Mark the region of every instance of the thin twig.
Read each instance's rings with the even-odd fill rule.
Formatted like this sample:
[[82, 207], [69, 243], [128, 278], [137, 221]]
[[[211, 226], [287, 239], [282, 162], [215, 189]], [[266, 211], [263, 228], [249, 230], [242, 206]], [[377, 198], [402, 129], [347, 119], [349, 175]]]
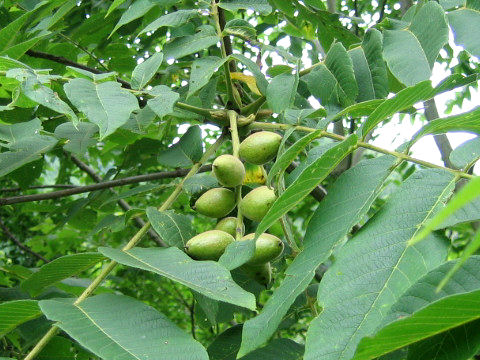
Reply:
[[[88, 71], [95, 74], [101, 74], [105, 73], [105, 72], [70, 60], [60, 56], [32, 50], [29, 50], [25, 53], [29, 56], [37, 58], [41, 58], [65, 65], [77, 68]], [[131, 88], [131, 86], [128, 82], [117, 77], [116, 80], [120, 83], [126, 88]]]
[[378, 23], [380, 23], [382, 20], [384, 16], [385, 12], [386, 4], [387, 4], [387, 0], [383, 0], [381, 4], [379, 6], [380, 10], [379, 19], [377, 22]]
[[[89, 166], [72, 154], [68, 154], [67, 152], [64, 152], [77, 166], [89, 175], [92, 179], [98, 183], [102, 181], [101, 177], [94, 171], [94, 169]], [[159, 236], [154, 230], [148, 229], [148, 233], [151, 238], [160, 246], [167, 247], [167, 245]], [[131, 211], [131, 206], [123, 199], [119, 199], [117, 202], [120, 207], [126, 212]], [[144, 220], [137, 216], [134, 216], [133, 220], [138, 228], [143, 228], [146, 224]], [[117, 193], [112, 190], [115, 195]]]
[[[376, 152], [394, 156], [400, 159], [427, 167], [445, 170], [459, 177], [467, 179], [475, 178], [476, 177], [466, 172], [439, 165], [415, 158], [407, 154], [382, 148], [359, 140], [356, 145]], [[285, 130], [293, 126], [299, 131], [308, 132], [313, 132], [319, 130], [303, 126], [298, 126], [286, 124], [253, 122], [250, 126], [251, 129], [276, 130]], [[344, 136], [339, 135], [325, 131], [323, 131], [319, 134], [319, 138], [325, 137], [340, 141], [346, 140]]]
[[65, 39], [70, 42], [81, 50], [87, 54], [99, 64], [105, 71], [109, 72], [109, 70], [95, 55], [86, 48], [69, 37], [61, 33], [58, 34]]
[[[0, 198], [0, 206], [4, 205], [11, 204], [44, 200], [53, 199], [99, 190], [143, 182], [147, 182], [156, 180], [183, 177], [188, 173], [189, 169], [180, 169], [172, 171], [157, 172], [153, 173], [128, 177], [108, 181], [104, 181], [94, 173], [90, 174], [92, 169], [75, 157], [71, 159], [78, 167], [89, 174], [98, 183], [82, 186], [75, 186], [71, 185], [68, 189], [38, 194], [23, 195], [3, 198]], [[211, 165], [203, 165], [199, 171], [200, 172], [206, 172], [211, 170]], [[12, 191], [15, 189], [1, 189], [0, 191]], [[34, 188], [45, 188], [43, 187], [31, 187]], [[44, 187], [52, 187], [51, 185]]]
[[78, 187], [78, 186], [70, 184], [51, 184], [49, 185], [44, 185], [32, 186], [25, 188], [18, 187], [10, 188], [6, 188], [0, 189], [0, 192], [15, 192], [27, 190], [42, 189], [54, 188], [69, 189]]
[[34, 251], [24, 244], [12, 233], [10, 231], [5, 224], [1, 218], [0, 219], [0, 226], [7, 237], [14, 242], [17, 246], [39, 259], [47, 263], [50, 261], [48, 260], [40, 254]]

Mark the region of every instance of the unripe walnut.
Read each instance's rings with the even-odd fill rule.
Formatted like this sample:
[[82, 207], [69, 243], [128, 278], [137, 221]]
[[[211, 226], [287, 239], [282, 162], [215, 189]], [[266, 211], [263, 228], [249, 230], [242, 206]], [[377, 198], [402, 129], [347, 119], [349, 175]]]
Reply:
[[[228, 217], [219, 221], [216, 226], [215, 229], [224, 231], [228, 233], [234, 237], [236, 237], [236, 233], [237, 219], [234, 217]], [[242, 232], [243, 234], [244, 225], [242, 228]]]
[[220, 184], [224, 186], [230, 187], [234, 187], [238, 186], [242, 184], [245, 178], [245, 168], [242, 162], [237, 158], [229, 154], [225, 154], [220, 156], [216, 158], [212, 165], [213, 172], [217, 179]]
[[246, 138], [240, 145], [239, 154], [242, 159], [252, 164], [261, 165], [266, 163], [271, 160], [276, 156], [282, 137], [277, 133], [265, 131], [254, 133]]
[[261, 221], [270, 208], [277, 198], [273, 190], [265, 186], [261, 186], [256, 188], [250, 192], [241, 200], [239, 204], [239, 208], [243, 216], [251, 220], [257, 221]]
[[233, 210], [235, 206], [235, 197], [234, 192], [228, 189], [224, 188], [215, 188], [209, 190], [199, 197], [195, 204], [195, 210], [201, 214], [207, 216], [215, 218], [220, 218], [225, 216]]
[[229, 234], [220, 230], [210, 230], [197, 235], [189, 240], [185, 245], [185, 249], [188, 254], [195, 259], [202, 260], [218, 260], [225, 250], [225, 248], [235, 239]]
[[[256, 241], [255, 245], [255, 249], [254, 256], [246, 264], [253, 265], [260, 265], [266, 263], [275, 259], [283, 252], [284, 246], [283, 242], [277, 237], [273, 235], [266, 233], [262, 233]], [[243, 236], [240, 241], [250, 240], [254, 239], [255, 235], [254, 233]]]

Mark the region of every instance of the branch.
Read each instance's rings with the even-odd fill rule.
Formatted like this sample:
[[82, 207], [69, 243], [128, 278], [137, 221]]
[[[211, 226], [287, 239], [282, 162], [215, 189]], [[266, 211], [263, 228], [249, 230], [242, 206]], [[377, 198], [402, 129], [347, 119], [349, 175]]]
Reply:
[[[101, 182], [101, 179], [94, 173], [90, 176], [95, 180], [100, 183], [82, 186], [66, 185], [62, 185], [70, 188], [63, 190], [50, 192], [46, 193], [26, 195], [16, 196], [12, 197], [0, 198], [0, 206], [18, 203], [53, 199], [70, 196], [77, 194], [132, 184], [157, 180], [182, 177], [188, 173], [189, 169], [180, 169], [172, 171], [158, 172], [142, 175], [132, 176], [114, 180]], [[74, 161], [78, 167], [87, 172], [82, 166], [86, 166], [89, 172], [92, 169], [75, 157]], [[211, 165], [204, 165], [198, 172], [204, 172], [211, 171]], [[13, 191], [18, 188], [12, 188], [10, 189], [1, 189], [0, 191]], [[52, 185], [33, 187], [32, 188], [43, 188], [52, 187]]]
[[[433, 168], [445, 170], [460, 178], [471, 179], [475, 178], [475, 176], [463, 171], [439, 165], [415, 158], [407, 154], [393, 151], [369, 144], [363, 141], [358, 141], [357, 146], [371, 150], [376, 152], [394, 156], [402, 160], [415, 163], [429, 168]], [[319, 129], [316, 129], [303, 126], [298, 126], [286, 124], [272, 123], [265, 123], [255, 122], [250, 125], [250, 129], [277, 130], [285, 130], [294, 127], [299, 131], [308, 132], [314, 132]], [[325, 131], [322, 131], [317, 138], [325, 137], [340, 141], [344, 141], [346, 137]]]
[[387, 0], [383, 0], [381, 4], [379, 6], [380, 10], [379, 19], [377, 22], [378, 23], [380, 23], [382, 20], [384, 16], [385, 12], [386, 4], [387, 4]]
[[[75, 156], [64, 151], [65, 155], [70, 155], [71, 160], [81, 169], [85, 172], [95, 181], [100, 183], [102, 180], [100, 176], [96, 174], [94, 170]], [[149, 235], [157, 244], [161, 246], [166, 247], [167, 245], [158, 235], [154, 230], [148, 229], [147, 231]], [[130, 211], [131, 207], [125, 200], [121, 199], [116, 202], [125, 212]], [[137, 227], [141, 228], [145, 227], [146, 224], [144, 220], [137, 216], [133, 218], [133, 219]], [[70, 190], [75, 190], [74, 188]]]
[[0, 219], [0, 226], [7, 237], [11, 239], [17, 246], [39, 259], [47, 263], [50, 261], [48, 260], [40, 254], [34, 251], [24, 244], [12, 234], [5, 224], [1, 218]]
[[0, 189], [0, 192], [16, 192], [24, 190], [44, 189], [51, 188], [56, 188], [67, 189], [74, 188], [78, 187], [76, 185], [68, 184], [49, 184], [51, 185], [46, 185], [32, 186], [25, 188], [26, 189], [19, 187], [10, 188], [6, 188]]
[[[433, 137], [441, 155], [441, 158], [445, 166], [451, 168], [455, 168], [451, 162], [449, 157], [452, 151], [452, 147], [450, 143], [446, 134], [441, 134], [435, 135]], [[434, 98], [432, 98], [424, 102], [425, 112], [425, 116], [427, 121], [431, 121], [435, 119], [440, 118], [438, 112]]]
[[[106, 73], [99, 70], [70, 60], [63, 57], [50, 54], [33, 50], [29, 50], [25, 53], [29, 56], [37, 58], [41, 58], [65, 65], [71, 66], [77, 68], [85, 70], [95, 74], [101, 74]], [[128, 82], [117, 77], [116, 80], [123, 85], [122, 86], [131, 90], [131, 86]]]

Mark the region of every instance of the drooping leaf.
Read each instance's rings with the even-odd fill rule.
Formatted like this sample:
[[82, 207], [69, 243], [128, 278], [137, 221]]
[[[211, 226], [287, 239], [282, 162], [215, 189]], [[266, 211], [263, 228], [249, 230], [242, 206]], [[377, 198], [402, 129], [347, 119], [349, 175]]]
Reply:
[[[431, 271], [416, 282], [399, 298], [383, 321], [384, 326], [401, 319], [409, 316], [439, 300], [452, 295], [466, 293], [480, 289], [480, 277], [477, 270], [480, 262], [480, 258], [477, 255], [469, 259], [467, 263], [455, 274], [453, 279], [443, 288], [441, 292], [437, 292], [436, 289], [441, 280], [457, 266], [460, 260], [455, 260], [441, 265]], [[456, 329], [438, 334], [423, 341], [416, 342], [411, 348], [409, 352], [408, 359], [420, 359], [425, 355], [425, 350], [433, 351], [437, 354], [434, 359], [465, 359], [469, 357], [463, 357], [455, 356], [456, 352], [461, 352], [470, 350], [475, 347], [475, 341], [470, 341], [477, 337], [478, 339], [479, 333], [472, 333], [465, 331], [468, 329], [461, 327]], [[356, 354], [360, 354], [363, 350], [363, 344], [370, 342], [370, 338], [364, 338], [361, 342]], [[379, 348], [386, 343], [378, 344]], [[471, 340], [461, 338], [466, 336]], [[420, 324], [419, 330], [423, 330]], [[421, 331], [415, 332], [420, 335]], [[443, 317], [444, 313], [439, 315]]]
[[206, 85], [214, 73], [222, 66], [226, 59], [216, 57], [212, 56], [204, 57], [194, 61], [191, 68], [191, 72], [189, 86], [188, 96], [192, 95]]
[[226, 10], [234, 12], [243, 9], [250, 9], [258, 12], [263, 15], [268, 15], [272, 11], [272, 7], [269, 4], [267, 0], [223, 0], [218, 3], [218, 6]]
[[470, 202], [464, 205], [449, 216], [440, 224], [435, 227], [435, 230], [442, 229], [463, 223], [475, 221], [480, 219], [480, 197], [477, 198]]
[[169, 148], [161, 152], [158, 157], [158, 161], [165, 166], [178, 167], [183, 167], [190, 166], [201, 158], [203, 151], [202, 137], [200, 127], [195, 125], [190, 127], [184, 135], [180, 139], [180, 140]]
[[51, 149], [56, 145], [57, 141], [56, 139], [50, 136], [40, 135], [35, 135], [35, 136], [24, 138], [10, 144], [9, 149], [10, 151], [0, 153], [0, 177], [1, 177], [17, 169], [26, 164], [40, 159], [42, 155]]
[[425, 81], [408, 88], [406, 88], [397, 93], [394, 97], [384, 100], [371, 114], [363, 125], [362, 128], [362, 136], [364, 137], [381, 122], [399, 111], [409, 107], [418, 102], [429, 98], [434, 95], [434, 91], [431, 85], [430, 81]]
[[126, 90], [121, 88], [121, 84], [117, 82], [107, 81], [98, 84], [81, 78], [75, 78], [64, 85], [65, 92], [70, 101], [82, 112], [85, 114], [88, 119], [99, 127], [100, 140], [111, 134], [117, 129], [128, 121], [132, 111], [139, 109], [138, 101], [135, 96]]
[[215, 262], [211, 261], [197, 261], [193, 260], [182, 251], [175, 247], [165, 248], [136, 248], [126, 251], [102, 247], [98, 250], [106, 256], [124, 265], [131, 266], [159, 274], [182, 284], [206, 296], [216, 300], [222, 301], [251, 309], [255, 309], [255, 299], [253, 294], [247, 292], [238, 286], [232, 279], [230, 274], [227, 269]]
[[451, 152], [449, 158], [453, 165], [458, 168], [465, 168], [470, 165], [475, 163], [476, 161], [480, 159], [480, 137], [476, 137], [476, 138], [469, 140], [464, 143], [460, 145]]
[[176, 27], [186, 23], [188, 21], [194, 16], [198, 15], [198, 10], [192, 9], [186, 10], [179, 10], [162, 16], [157, 19], [153, 22], [148, 25], [141, 31], [140, 31], [139, 35], [144, 34], [142, 33], [152, 32], [160, 28], [165, 26], [170, 27]]
[[443, 133], [453, 131], [465, 131], [480, 134], [480, 106], [471, 111], [466, 113], [451, 116], [444, 118], [440, 118], [430, 121], [415, 134], [410, 144], [412, 144], [422, 137], [426, 135]]
[[42, 266], [39, 271], [33, 273], [32, 275], [22, 282], [21, 287], [33, 296], [37, 296], [45, 288], [57, 282], [80, 273], [90, 268], [95, 264], [104, 259], [104, 256], [98, 253], [80, 253], [78, 254], [62, 256]]
[[10, 143], [13, 143], [27, 137], [32, 137], [39, 132], [42, 128], [41, 121], [37, 118], [28, 121], [14, 124], [0, 124], [0, 140]]
[[5, 76], [15, 78], [21, 82], [21, 90], [24, 95], [33, 101], [59, 113], [66, 115], [70, 120], [76, 123], [78, 120], [75, 114], [68, 104], [59, 98], [58, 94], [48, 87], [44, 85], [45, 81], [41, 75], [39, 75], [28, 69], [10, 69]]
[[343, 173], [332, 186], [329, 192], [319, 205], [308, 225], [304, 240], [305, 249], [300, 252], [286, 271], [286, 275], [283, 281], [264, 306], [261, 313], [244, 324], [242, 348], [241, 354], [246, 354], [263, 344], [272, 336], [290, 307], [298, 296], [306, 289], [319, 265], [327, 260], [333, 249], [366, 213], [378, 194], [384, 181], [391, 172], [395, 162], [395, 158], [386, 156], [375, 159], [365, 160]]
[[228, 245], [218, 261], [218, 263], [222, 265], [229, 270], [235, 269], [244, 264], [254, 256], [255, 250], [255, 242], [252, 238], [251, 240], [237, 241], [233, 242]]
[[295, 182], [286, 189], [274, 203], [262, 220], [256, 230], [256, 236], [258, 236], [272, 226], [277, 220], [291, 209], [313, 190], [340, 162], [344, 158], [355, 148], [357, 141], [357, 136], [353, 134], [342, 142], [329, 150], [320, 158], [306, 168], [295, 181]]
[[[141, 17], [147, 13], [151, 9], [155, 6], [160, 4], [160, 2], [153, 0], [140, 0], [132, 3], [122, 15], [120, 19], [112, 31], [109, 36], [110, 37], [121, 27]], [[112, 4], [107, 13], [107, 17], [110, 12], [113, 5]]]
[[183, 37], [177, 38], [166, 44], [163, 49], [164, 49], [165, 56], [168, 60], [170, 58], [179, 59], [183, 57], [206, 49], [218, 43], [219, 39], [217, 35], [212, 35], [212, 33], [206, 31]]
[[[282, 339], [274, 339], [265, 346], [255, 350], [249, 354], [238, 358], [242, 360], [254, 360], [258, 359], [267, 360], [301, 360], [304, 350], [304, 346], [297, 343], [290, 339], [280, 338]], [[211, 345], [207, 349], [211, 360], [237, 360], [236, 356], [240, 346], [242, 326], [235, 326], [228, 329], [215, 338]]]
[[85, 122], [79, 122], [76, 127], [71, 123], [65, 123], [61, 124], [55, 128], [54, 134], [57, 138], [62, 139], [66, 139], [69, 141], [64, 145], [64, 149], [82, 156], [87, 152], [88, 148], [96, 144], [98, 142], [92, 136], [98, 132], [98, 126], [94, 124]]
[[[480, 25], [480, 13], [479, 9], [462, 7], [448, 13], [448, 17], [449, 23], [452, 28], [456, 44], [464, 46], [466, 50], [470, 52], [473, 55], [479, 57], [480, 55], [480, 41], [474, 32], [471, 31], [472, 28], [478, 28]], [[467, 0], [467, 7], [469, 2]]]
[[161, 119], [167, 115], [173, 112], [175, 104], [179, 98], [179, 93], [175, 92], [168, 87], [164, 85], [159, 85], [150, 90], [149, 89], [149, 93], [156, 96], [148, 101], [148, 105], [155, 113]]
[[21, 324], [39, 317], [43, 314], [42, 313], [36, 300], [18, 300], [14, 301], [10, 301], [4, 302], [0, 304], [0, 336], [2, 337], [9, 332]]
[[445, 207], [439, 211], [436, 215], [427, 222], [422, 225], [424, 225], [410, 242], [411, 246], [423, 240], [435, 229], [454, 213], [479, 196], [480, 192], [480, 177], [476, 177], [471, 180], [455, 194]]
[[448, 27], [445, 13], [440, 5], [436, 2], [428, 2], [419, 8], [412, 20], [409, 29], [415, 36], [420, 43], [429, 65], [432, 68], [440, 51], [448, 40]]
[[399, 81], [407, 86], [411, 86], [429, 79], [431, 75], [431, 70], [440, 50], [448, 39], [448, 28], [444, 12], [440, 5], [435, 2], [426, 2], [415, 14], [410, 24], [407, 28], [396, 30], [388, 30], [384, 31], [384, 57], [392, 73]]
[[195, 235], [192, 225], [191, 219], [185, 215], [176, 213], [172, 210], [159, 212], [155, 207], [147, 207], [146, 214], [154, 229], [167, 244], [171, 246], [175, 246], [183, 249], [187, 241]]
[[477, 231], [474, 237], [464, 250], [460, 258], [456, 264], [450, 270], [445, 276], [439, 284], [436, 291], [438, 291], [444, 288], [446, 284], [450, 282], [455, 275], [458, 270], [473, 256], [480, 247], [480, 232]]
[[102, 294], [87, 299], [80, 304], [75, 305], [68, 301], [57, 299], [40, 301], [39, 304], [44, 314], [50, 319], [57, 322], [58, 326], [80, 344], [95, 354], [105, 359], [145, 360], [158, 359], [164, 359], [185, 360], [189, 359], [202, 360], [207, 360], [208, 356], [203, 346], [174, 324], [168, 318], [151, 307], [146, 305], [139, 301], [125, 296], [109, 294]]
[[312, 94], [319, 99], [322, 105], [333, 104], [339, 104], [343, 106], [351, 105], [354, 101], [358, 93], [358, 87], [356, 82], [352, 60], [341, 43], [335, 43], [330, 49], [325, 58], [325, 63], [317, 66], [308, 74], [308, 87]]
[[356, 101], [360, 102], [372, 99], [385, 98], [388, 94], [388, 80], [386, 66], [383, 56], [382, 34], [376, 29], [371, 29], [366, 32], [362, 45], [348, 51], [352, 60], [355, 76], [359, 89]]
[[[480, 319], [480, 290], [470, 292], [446, 297], [420, 310], [409, 317], [392, 323], [381, 330], [373, 338], [366, 338], [360, 345], [355, 360], [362, 360], [373, 359], [380, 355], [388, 352], [416, 342], [468, 324]], [[473, 348], [469, 350], [472, 356], [479, 347], [472, 344]], [[465, 327], [460, 331], [466, 331]], [[443, 321], [438, 321], [440, 317]]]
[[[323, 312], [311, 323], [307, 335], [305, 359], [351, 359], [361, 338], [370, 335], [381, 323], [386, 313], [400, 296], [407, 290], [409, 285], [443, 262], [446, 256], [446, 247], [443, 238], [434, 235], [428, 241], [413, 247], [408, 245], [409, 240], [414, 237], [420, 226], [441, 206], [453, 189], [455, 178], [448, 172], [436, 169], [420, 170], [410, 176], [390, 198], [380, 211], [349, 241], [337, 251], [334, 263], [326, 272], [319, 286], [318, 300]], [[422, 189], [422, 197], [416, 196], [418, 189]]]
[[266, 95], [267, 101], [271, 108], [274, 112], [279, 113], [292, 106], [295, 96], [297, 89], [298, 83], [298, 79], [296, 75], [284, 73], [273, 78], [269, 84], [266, 91]]
[[150, 57], [141, 63], [136, 66], [132, 73], [132, 78], [131, 82], [132, 88], [137, 89], [142, 89], [152, 78], [158, 70], [162, 63], [163, 59], [163, 53], [157, 52]]

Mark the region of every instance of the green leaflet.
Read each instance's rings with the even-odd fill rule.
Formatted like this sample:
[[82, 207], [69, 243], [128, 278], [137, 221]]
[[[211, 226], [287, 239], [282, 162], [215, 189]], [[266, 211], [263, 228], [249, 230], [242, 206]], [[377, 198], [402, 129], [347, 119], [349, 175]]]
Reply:
[[328, 176], [333, 169], [354, 149], [357, 142], [357, 136], [353, 134], [340, 143], [330, 149], [321, 157], [307, 167], [298, 177], [275, 202], [264, 217], [258, 226], [255, 233], [257, 237], [268, 229], [277, 220], [291, 209], [313, 190], [324, 178]]
[[393, 169], [395, 158], [387, 156], [362, 161], [354, 167], [344, 172], [331, 187], [327, 195], [319, 205], [308, 225], [304, 241], [305, 249], [295, 259], [286, 271], [286, 277], [267, 302], [259, 315], [245, 322], [243, 333], [243, 340], [240, 355], [248, 353], [265, 343], [274, 333], [288, 310], [299, 294], [303, 292], [313, 278], [315, 269], [322, 263], [328, 259], [334, 248], [350, 230], [366, 213], [378, 194], [384, 181]]
[[478, 107], [469, 112], [451, 116], [444, 118], [440, 118], [430, 121], [425, 125], [416, 133], [411, 141], [411, 147], [417, 140], [426, 135], [443, 133], [451, 131], [466, 131], [480, 134], [480, 107]]
[[480, 159], [480, 137], [477, 137], [462, 144], [457, 147], [451, 152], [449, 157], [454, 166], [464, 169], [470, 166]]
[[120, 83], [111, 81], [96, 83], [80, 78], [76, 78], [64, 85], [65, 92], [70, 101], [82, 112], [86, 115], [88, 119], [99, 126], [100, 140], [111, 134], [118, 128], [125, 124], [128, 120], [132, 111], [139, 109], [138, 101], [134, 95], [121, 87]]
[[37, 296], [46, 287], [52, 285], [57, 282], [89, 269], [104, 258], [104, 256], [98, 253], [79, 253], [81, 254], [68, 255], [58, 258], [42, 266], [39, 271], [35, 272], [28, 278], [22, 282], [21, 287], [33, 296]]
[[460, 8], [456, 10], [448, 13], [448, 17], [449, 23], [453, 30], [456, 44], [463, 45], [473, 56], [480, 56], [480, 42], [478, 36], [470, 30], [473, 28], [478, 28], [480, 25], [480, 9]]
[[448, 27], [443, 9], [435, 1], [429, 1], [418, 9], [408, 27], [400, 30], [386, 30], [383, 32], [384, 40], [384, 57], [392, 73], [399, 81], [407, 86], [411, 86], [429, 79], [431, 75], [431, 70], [440, 50], [448, 39]]
[[155, 207], [147, 207], [146, 212], [148, 218], [151, 223], [153, 228], [168, 245], [183, 248], [187, 241], [195, 235], [192, 225], [192, 220], [187, 216], [183, 214], [178, 214], [171, 210], [159, 212]]
[[372, 28], [367, 31], [361, 45], [350, 50], [348, 52], [352, 60], [355, 76], [359, 89], [356, 101], [360, 102], [372, 99], [385, 98], [388, 94], [388, 81], [386, 65], [382, 55], [383, 47], [381, 33], [377, 30]]
[[4, 302], [0, 304], [0, 336], [4, 337], [3, 336], [21, 324], [27, 321], [40, 317], [42, 313], [40, 309], [36, 300], [17, 300], [15, 301]]
[[163, 53], [157, 52], [150, 57], [141, 63], [136, 66], [132, 73], [132, 78], [131, 82], [132, 88], [136, 89], [140, 89], [144, 88], [146, 84], [150, 81], [158, 70], [162, 63], [163, 59]]
[[286, 169], [294, 160], [307, 145], [314, 140], [319, 137], [323, 130], [319, 130], [306, 135], [300, 139], [291, 146], [278, 158], [276, 160], [274, 164], [270, 170], [268, 174], [267, 181], [267, 185], [271, 186], [274, 177], [278, 174], [282, 174]]
[[253, 310], [256, 307], [254, 295], [244, 290], [233, 281], [228, 270], [216, 262], [210, 261], [197, 261], [193, 260], [182, 251], [175, 247], [165, 248], [134, 248], [127, 251], [123, 251], [110, 248], [102, 247], [98, 250], [106, 256], [122, 264], [153, 272], [180, 283], [204, 295], [213, 299], [226, 302]]
[[[370, 334], [381, 324], [385, 314], [399, 297], [419, 278], [443, 262], [446, 256], [446, 248], [444, 240], [438, 236], [433, 236], [427, 241], [414, 247], [408, 245], [409, 240], [413, 238], [421, 225], [436, 212], [453, 190], [455, 179], [449, 172], [435, 169], [420, 170], [410, 176], [388, 200], [381, 210], [348, 242], [336, 252], [335, 261], [325, 274], [319, 287], [318, 300], [323, 312], [311, 323], [307, 336], [305, 359], [340, 360], [351, 358], [361, 338]], [[416, 195], [421, 188], [422, 197]]]
[[[446, 358], [448, 353], [455, 359], [466, 359], [475, 354], [478, 349], [478, 333], [480, 314], [480, 280], [477, 275], [480, 262], [478, 257], [473, 257], [467, 266], [455, 275], [455, 281], [441, 293], [435, 292], [435, 286], [445, 273], [455, 266], [455, 261], [444, 264], [427, 274], [411, 287], [395, 304], [386, 320], [397, 319], [377, 332], [375, 336], [363, 339], [358, 348], [354, 360], [363, 360], [372, 359], [410, 344], [415, 344], [409, 351], [409, 359], [417, 358], [415, 355], [431, 348]], [[461, 339], [461, 337], [454, 337], [455, 333], [465, 338], [457, 344], [450, 339]], [[470, 344], [466, 338], [477, 339]], [[420, 341], [427, 339], [424, 343]]]
[[109, 294], [102, 294], [87, 299], [80, 304], [74, 305], [68, 300], [41, 300], [39, 304], [44, 314], [50, 319], [57, 322], [58, 326], [84, 347], [104, 359], [148, 360], [155, 359], [190, 360], [208, 360], [208, 355], [202, 345], [196, 341], [188, 334], [179, 328], [165, 316], [154, 309], [137, 300], [125, 296]]
[[423, 240], [435, 229], [454, 213], [478, 197], [480, 193], [480, 177], [476, 177], [469, 181], [448, 203], [448, 204], [423, 226], [423, 228], [408, 242], [411, 246]]

